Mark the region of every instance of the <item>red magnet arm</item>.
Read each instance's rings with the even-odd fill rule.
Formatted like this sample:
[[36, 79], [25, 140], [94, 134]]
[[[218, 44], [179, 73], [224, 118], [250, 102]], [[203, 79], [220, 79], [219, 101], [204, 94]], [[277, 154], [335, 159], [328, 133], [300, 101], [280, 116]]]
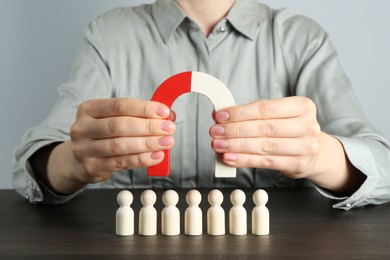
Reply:
[[[189, 72], [185, 72], [174, 75], [166, 80], [158, 87], [153, 96], [151, 100], [162, 103], [171, 108], [175, 100], [181, 95], [186, 93], [191, 92], [191, 83], [192, 73], [190, 70]], [[170, 168], [170, 150], [164, 150], [164, 158], [162, 162], [157, 165], [148, 168], [148, 176], [169, 176]], [[168, 118], [165, 119], [168, 120]]]

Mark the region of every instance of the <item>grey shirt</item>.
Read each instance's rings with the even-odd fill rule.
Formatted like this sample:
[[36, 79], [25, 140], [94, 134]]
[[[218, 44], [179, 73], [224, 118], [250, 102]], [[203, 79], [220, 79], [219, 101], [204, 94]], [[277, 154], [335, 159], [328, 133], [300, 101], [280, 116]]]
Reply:
[[[261, 99], [271, 99], [295, 95], [308, 97], [316, 103], [318, 120], [323, 131], [338, 138], [342, 143], [349, 159], [353, 165], [367, 176], [363, 185], [350, 197], [338, 198], [326, 191], [318, 189], [323, 195], [339, 200], [333, 207], [346, 209], [371, 204], [380, 204], [390, 200], [390, 148], [385, 139], [372, 128], [366, 120], [352, 90], [351, 84], [340, 65], [337, 54], [326, 33], [315, 21], [287, 10], [274, 10], [253, 0], [238, 0], [225, 18], [219, 22], [207, 39], [199, 26], [187, 17], [174, 0], [159, 0], [151, 5], [114, 9], [96, 18], [86, 30], [85, 37], [67, 83], [58, 88], [59, 99], [54, 108], [42, 124], [27, 131], [20, 146], [16, 148], [13, 163], [13, 184], [16, 190], [33, 202], [61, 203], [75, 195], [63, 197], [54, 194], [37, 182], [28, 160], [35, 151], [51, 143], [69, 140], [69, 129], [75, 119], [77, 107], [82, 101], [95, 98], [128, 97], [149, 101], [158, 85], [174, 74], [185, 71], [199, 71], [209, 73], [222, 81], [230, 89], [238, 106]], [[237, 179], [216, 179], [213, 174], [214, 158], [208, 129], [214, 123], [211, 117], [212, 105], [203, 95], [192, 93], [182, 96], [175, 101], [173, 108], [177, 114], [177, 131], [175, 135], [176, 145], [171, 151], [171, 172], [169, 177], [147, 177], [145, 168], [113, 174], [111, 179], [101, 184], [103, 188], [228, 187], [286, 187], [311, 185], [307, 180], [291, 180], [277, 172], [265, 169], [238, 169]]]

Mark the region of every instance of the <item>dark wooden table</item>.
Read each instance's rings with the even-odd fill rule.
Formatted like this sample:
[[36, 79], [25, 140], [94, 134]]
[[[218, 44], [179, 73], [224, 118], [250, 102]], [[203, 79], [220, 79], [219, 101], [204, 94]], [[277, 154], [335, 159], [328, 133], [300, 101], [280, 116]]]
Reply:
[[[65, 205], [51, 206], [30, 204], [13, 191], [0, 191], [0, 259], [56, 259], [60, 258], [85, 259], [99, 258], [106, 259], [143, 259], [147, 258], [160, 259], [172, 258], [177, 259], [250, 259], [255, 258], [288, 259], [390, 259], [390, 204], [355, 209], [348, 212], [332, 209], [330, 200], [324, 198], [311, 188], [303, 189], [268, 189], [269, 197], [268, 207], [271, 215], [271, 233], [267, 236], [254, 236], [250, 234], [250, 213], [253, 206], [252, 197], [254, 190], [245, 190], [247, 196], [246, 207], [248, 211], [248, 236], [236, 236], [228, 235], [215, 237], [206, 235], [191, 237], [184, 235], [169, 237], [160, 235], [149, 237], [138, 236], [121, 237], [115, 236], [115, 212], [117, 208], [116, 197], [118, 190], [89, 190]], [[180, 198], [178, 206], [181, 211], [181, 225], [183, 230], [183, 217], [186, 206], [185, 199], [186, 190], [178, 190]], [[141, 206], [139, 199], [141, 191], [135, 190], [133, 207], [137, 224], [139, 210]], [[203, 196], [201, 205], [204, 218], [204, 231], [206, 230], [207, 190], [200, 190]], [[226, 224], [228, 225], [228, 211], [230, 207], [229, 197], [231, 190], [222, 190], [225, 196], [224, 207], [226, 214]], [[163, 190], [156, 190], [158, 197], [156, 207], [160, 214], [162, 208], [161, 195]], [[136, 225], [135, 232], [139, 231]]]

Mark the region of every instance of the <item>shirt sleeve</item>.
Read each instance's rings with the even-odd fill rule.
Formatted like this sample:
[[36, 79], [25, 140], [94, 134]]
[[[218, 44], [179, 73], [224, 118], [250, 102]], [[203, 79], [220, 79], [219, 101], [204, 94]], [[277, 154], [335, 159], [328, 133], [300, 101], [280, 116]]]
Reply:
[[58, 88], [59, 98], [51, 112], [45, 120], [38, 126], [30, 129], [25, 133], [19, 146], [15, 149], [12, 161], [12, 166], [13, 186], [15, 190], [31, 202], [52, 203], [56, 204], [65, 202], [79, 193], [68, 196], [59, 196], [55, 194], [38, 182], [30, 165], [29, 159], [36, 151], [45, 146], [58, 142], [63, 142], [70, 139], [69, 134], [70, 127], [74, 122], [79, 104], [84, 100], [100, 98], [107, 98], [111, 96], [112, 88], [109, 71], [105, 61], [107, 56], [105, 52], [104, 44], [99, 33], [97, 24], [94, 20], [90, 25], [85, 32], [85, 36], [78, 54], [73, 65], [68, 82]]
[[339, 61], [338, 55], [327, 34], [317, 23], [306, 17], [294, 14], [291, 10], [282, 10], [276, 16], [274, 27], [277, 40], [285, 58], [286, 69], [289, 74], [291, 93], [300, 96], [305, 96], [313, 100], [317, 107], [317, 115], [322, 131], [337, 138], [342, 144], [349, 160], [359, 171], [366, 175], [366, 180], [356, 192], [348, 197], [336, 197], [328, 191], [318, 188], [322, 195], [338, 201], [332, 207], [346, 210], [367, 205], [373, 205], [385, 203], [390, 201], [390, 145], [367, 121], [354, 93], [351, 82], [345, 74]]

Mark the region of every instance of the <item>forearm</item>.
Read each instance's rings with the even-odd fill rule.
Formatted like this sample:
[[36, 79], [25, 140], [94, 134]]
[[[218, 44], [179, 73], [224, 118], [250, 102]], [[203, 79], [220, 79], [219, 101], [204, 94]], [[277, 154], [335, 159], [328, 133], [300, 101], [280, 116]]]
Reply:
[[71, 174], [75, 174], [75, 159], [71, 150], [71, 144], [70, 141], [62, 143], [55, 143], [47, 147], [42, 148], [35, 153], [30, 159], [36, 178], [54, 192], [60, 195], [64, 195], [71, 194], [83, 188], [86, 184], [75, 181]]
[[322, 132], [320, 135], [319, 148], [320, 146], [319, 152], [317, 155], [317, 161], [312, 175], [307, 176], [314, 184], [340, 195], [350, 195], [356, 191], [362, 184], [365, 180], [366, 176], [354, 167], [349, 160], [340, 141], [333, 137]]

